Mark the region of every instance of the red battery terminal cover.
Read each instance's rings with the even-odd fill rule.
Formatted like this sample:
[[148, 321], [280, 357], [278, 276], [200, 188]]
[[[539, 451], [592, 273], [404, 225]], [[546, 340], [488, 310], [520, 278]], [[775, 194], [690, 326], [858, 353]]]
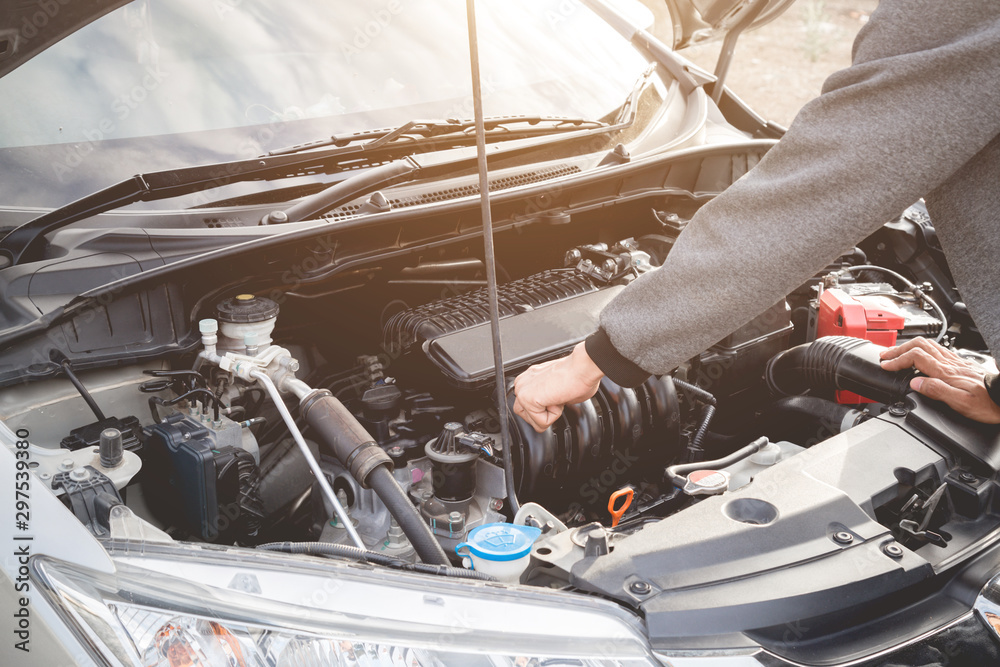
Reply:
[[[895, 346], [898, 333], [905, 328], [905, 317], [900, 313], [891, 311], [872, 303], [865, 304], [865, 297], [854, 297], [837, 288], [830, 288], [823, 291], [819, 298], [816, 337], [833, 336], [847, 336], [865, 339], [886, 347]], [[872, 402], [851, 392], [837, 391], [837, 399], [839, 403], [852, 404]]]

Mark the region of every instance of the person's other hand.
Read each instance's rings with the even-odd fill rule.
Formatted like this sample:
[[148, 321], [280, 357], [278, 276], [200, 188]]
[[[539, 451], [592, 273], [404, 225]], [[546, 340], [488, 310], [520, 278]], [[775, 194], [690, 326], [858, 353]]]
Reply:
[[595, 395], [604, 374], [590, 358], [582, 342], [574, 348], [570, 355], [530, 367], [515, 379], [513, 411], [538, 432], [543, 432], [562, 415], [564, 405], [583, 402]]
[[916, 338], [880, 353], [882, 368], [893, 371], [914, 367], [926, 376], [913, 378], [910, 383], [912, 389], [930, 398], [942, 401], [959, 413], [976, 421], [993, 424], [1000, 423], [1000, 408], [990, 397], [984, 382], [985, 372], [977, 365], [962, 358], [954, 352], [932, 341], [922, 338]]

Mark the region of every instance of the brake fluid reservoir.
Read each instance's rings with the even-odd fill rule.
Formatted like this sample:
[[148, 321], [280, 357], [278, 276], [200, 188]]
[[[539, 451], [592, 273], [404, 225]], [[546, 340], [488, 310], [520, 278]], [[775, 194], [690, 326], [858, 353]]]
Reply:
[[229, 351], [243, 353], [251, 346], [262, 349], [271, 344], [271, 334], [274, 328], [279, 310], [278, 304], [273, 300], [251, 294], [241, 294], [221, 302], [216, 306], [220, 326], [217, 349], [222, 352]]
[[504, 523], [489, 523], [471, 530], [466, 541], [461, 543], [455, 548], [457, 554], [471, 558], [472, 569], [491, 575], [501, 581], [509, 583], [518, 583], [522, 574], [529, 563], [532, 545], [541, 534], [541, 530], [537, 527]]

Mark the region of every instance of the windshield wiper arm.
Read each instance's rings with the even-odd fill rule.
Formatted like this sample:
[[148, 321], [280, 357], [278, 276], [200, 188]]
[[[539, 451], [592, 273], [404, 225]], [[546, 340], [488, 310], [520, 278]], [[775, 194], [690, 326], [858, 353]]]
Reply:
[[[336, 134], [327, 139], [293, 145], [267, 152], [269, 156], [292, 154], [329, 146], [345, 148], [360, 141], [365, 143], [354, 147], [358, 150], [370, 150], [380, 148], [394, 142], [411, 142], [417, 140], [458, 135], [474, 142], [474, 122], [470, 120], [446, 119], [442, 120], [412, 120], [395, 128]], [[486, 120], [486, 129], [489, 134], [503, 138], [520, 138], [586, 129], [597, 129], [607, 127], [607, 123], [583, 118], [552, 116], [530, 116], [520, 115], [490, 118]]]

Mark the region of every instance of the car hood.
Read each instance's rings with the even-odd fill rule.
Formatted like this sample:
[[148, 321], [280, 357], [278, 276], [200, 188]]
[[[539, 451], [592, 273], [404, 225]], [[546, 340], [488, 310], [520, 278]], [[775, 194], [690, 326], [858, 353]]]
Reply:
[[749, 29], [755, 28], [770, 22], [786, 10], [794, 0], [663, 0], [668, 8], [673, 26], [673, 48], [677, 49], [723, 38], [730, 30], [741, 24], [753, 14]]
[[129, 0], [50, 0], [39, 2], [20, 2], [6, 3], [0, 7], [0, 77], [4, 76], [60, 40], [107, 13], [127, 3]]
[[[36, 3], [10, 3], [0, 8], [0, 77], [4, 76], [63, 38], [107, 13], [129, 2], [129, 0], [50, 0]], [[751, 13], [757, 13], [749, 27], [754, 28], [773, 20], [790, 6], [794, 0], [663, 0], [669, 11], [673, 29], [672, 46], [676, 49], [721, 38]]]

